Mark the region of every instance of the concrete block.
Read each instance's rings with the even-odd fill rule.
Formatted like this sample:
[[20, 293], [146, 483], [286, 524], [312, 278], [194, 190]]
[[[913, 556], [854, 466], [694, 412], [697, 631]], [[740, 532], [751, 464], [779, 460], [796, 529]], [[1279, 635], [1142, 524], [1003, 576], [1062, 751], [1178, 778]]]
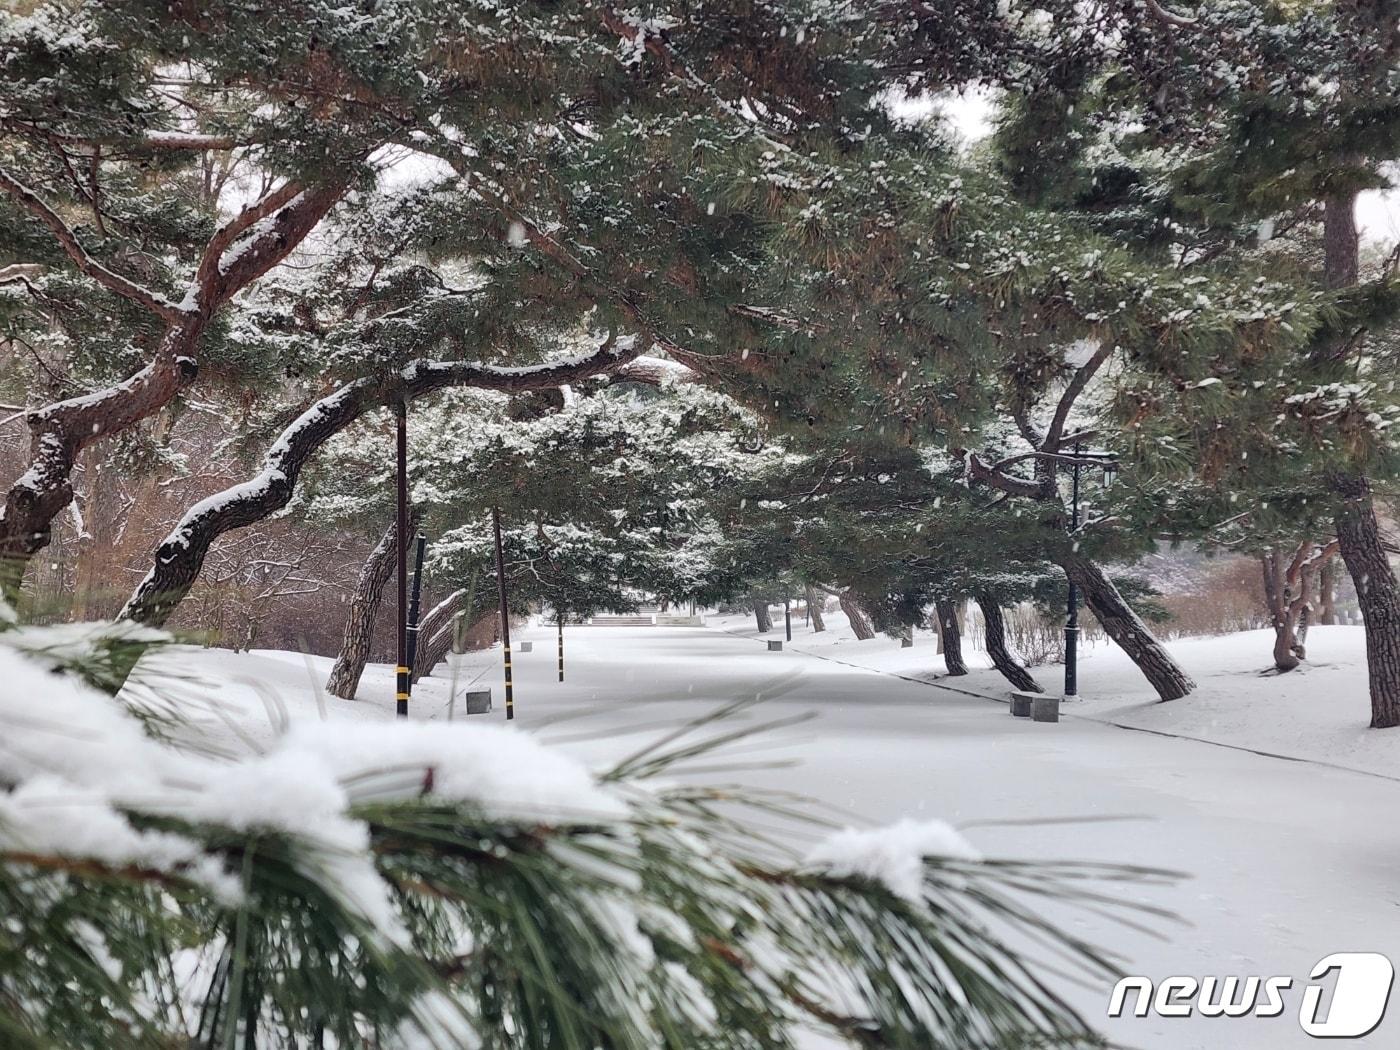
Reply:
[[1032, 703], [1039, 694], [1014, 690], [1011, 701], [1011, 714], [1016, 717], [1030, 717], [1032, 712]]
[[1059, 722], [1059, 715], [1060, 697], [1046, 694], [1036, 697], [1032, 702], [1031, 714], [1033, 721], [1042, 722]]
[[467, 715], [491, 713], [492, 708], [491, 689], [487, 689], [468, 690], [462, 695]]
[[519, 653], [528, 653], [533, 651], [533, 642], [529, 641], [520, 641], [516, 647]]
[[767, 643], [767, 649], [771, 652], [782, 651], [784, 642], [781, 640], [769, 640]]

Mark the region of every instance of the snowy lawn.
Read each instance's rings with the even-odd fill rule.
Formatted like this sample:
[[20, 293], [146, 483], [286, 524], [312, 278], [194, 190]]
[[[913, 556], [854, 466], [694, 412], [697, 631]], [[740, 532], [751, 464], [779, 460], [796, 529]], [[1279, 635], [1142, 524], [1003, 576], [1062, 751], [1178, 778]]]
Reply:
[[[1062, 716], [1094, 719], [1126, 727], [1166, 733], [1293, 758], [1302, 758], [1400, 778], [1400, 733], [1371, 732], [1363, 631], [1359, 626], [1311, 627], [1307, 641], [1309, 660], [1295, 671], [1280, 676], [1271, 672], [1272, 630], [1171, 642], [1168, 647], [1199, 688], [1186, 698], [1163, 704], [1120, 648], [1107, 642], [1085, 648], [1080, 657], [1079, 700], [1062, 706]], [[917, 678], [1005, 701], [1010, 687], [980, 651], [964, 646], [969, 675], [948, 678], [932, 632], [918, 631], [911, 649], [885, 636], [856, 641], [842, 613], [827, 614], [825, 632], [817, 633], [795, 621], [791, 648], [862, 667]], [[771, 635], [758, 636], [752, 616], [710, 617], [711, 625], [742, 637], [783, 638], [780, 616]], [[1047, 692], [1062, 692], [1063, 665], [1047, 665], [1031, 669]]]
[[[943, 669], [926, 634], [908, 651], [889, 641], [854, 643], [834, 629], [812, 651], [771, 653], [752, 639], [709, 628], [569, 628], [566, 684], [556, 682], [552, 629], [526, 628], [535, 651], [515, 656], [518, 725], [594, 764], [612, 761], [727, 701], [762, 694], [766, 701], [736, 716], [749, 725], [811, 716], [694, 761], [685, 776], [793, 792], [823, 802], [842, 824], [861, 825], [943, 817], [988, 856], [1106, 860], [1173, 868], [1191, 876], [1174, 886], [1120, 889], [1128, 900], [1171, 909], [1183, 923], [1152, 922], [1158, 935], [1123, 930], [1091, 914], [1050, 909], [1052, 918], [1125, 956], [1124, 971], [1161, 979], [1170, 975], [1291, 975], [1296, 982], [1280, 1018], [1107, 1019], [1108, 987], [1070, 988], [1069, 998], [1114, 1041], [1151, 1050], [1277, 1050], [1314, 1045], [1295, 1020], [1311, 966], [1332, 951], [1379, 951], [1400, 958], [1400, 910], [1395, 889], [1400, 847], [1393, 833], [1400, 784], [1372, 775], [1117, 728], [1094, 719], [1182, 718], [1171, 728], [1277, 746], [1281, 725], [1301, 739], [1303, 713], [1315, 710], [1333, 740], [1326, 755], [1379, 766], [1400, 739], [1364, 740], [1364, 694], [1358, 685], [1308, 692], [1313, 682], [1360, 682], [1360, 672], [1330, 644], [1351, 645], [1347, 629], [1320, 631], [1310, 642], [1320, 666], [1282, 681], [1251, 676], [1268, 659], [1261, 639], [1248, 637], [1179, 646], [1202, 689], [1198, 697], [1154, 707], [1115, 653], [1098, 651], [1084, 669], [1085, 690], [1110, 697], [1077, 705], [1086, 715], [1050, 725], [1017, 720], [988, 700], [850, 664], [874, 662], [910, 677]], [[284, 653], [235, 654], [186, 648], [160, 657], [165, 679], [211, 701], [210, 715], [255, 744], [270, 737], [269, 718], [391, 719], [393, 688], [388, 667], [370, 667], [355, 703], [317, 696], [331, 661]], [[503, 724], [498, 651], [468, 654], [457, 685], [477, 675], [494, 690], [497, 707], [480, 723]], [[425, 679], [415, 696], [413, 718], [446, 719], [450, 678]], [[1355, 1047], [1395, 1046], [1400, 1018], [1393, 1017]], [[997, 695], [1005, 691], [987, 672], [954, 681]], [[777, 834], [804, 850], [820, 835], [778, 826]], [[1343, 756], [1335, 751], [1348, 732], [1359, 742]], [[1248, 698], [1227, 709], [1233, 686]], [[1058, 669], [1041, 669], [1047, 686]]]

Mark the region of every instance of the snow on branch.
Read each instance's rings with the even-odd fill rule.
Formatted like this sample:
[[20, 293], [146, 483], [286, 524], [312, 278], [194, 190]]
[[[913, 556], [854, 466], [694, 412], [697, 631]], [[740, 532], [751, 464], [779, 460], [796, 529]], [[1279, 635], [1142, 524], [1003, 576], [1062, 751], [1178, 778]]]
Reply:
[[125, 605], [120, 617], [151, 625], [163, 625], [197, 580], [210, 546], [221, 535], [264, 519], [290, 503], [299, 475], [308, 461], [331, 437], [371, 410], [452, 387], [467, 387], [508, 392], [553, 388], [616, 369], [639, 355], [644, 344], [633, 335], [608, 338], [597, 351], [529, 366], [500, 366], [477, 362], [414, 361], [398, 372], [354, 380], [313, 404], [285, 429], [266, 454], [261, 470], [252, 478], [198, 502], [185, 513], [155, 551], [154, 564]]
[[22, 135], [41, 138], [48, 142], [78, 149], [95, 150], [112, 147], [121, 153], [133, 153], [159, 151], [225, 151], [252, 144], [252, 139], [241, 140], [233, 135], [173, 130], [149, 129], [135, 134], [90, 136], [67, 133], [51, 127], [43, 127], [12, 117], [0, 118], [0, 126]]
[[1042, 496], [1043, 489], [1040, 483], [1005, 474], [994, 466], [984, 463], [976, 453], [963, 449], [954, 449], [953, 457], [966, 465], [968, 478], [978, 481], [1007, 494], [1036, 500]]
[[694, 370], [678, 362], [649, 355], [641, 355], [612, 371], [610, 375], [615, 382], [630, 382], [654, 386], [660, 386], [667, 382], [688, 383], [697, 381], [699, 377]]
[[[106, 1008], [80, 1012], [77, 1046], [119, 1043], [135, 1017], [152, 1039], [188, 1044], [184, 1015], [151, 1004], [211, 1004], [248, 1030], [248, 1046], [357, 1045], [370, 1025], [384, 1026], [383, 1048], [478, 1045], [477, 1019], [513, 1025], [521, 1045], [546, 1046], [565, 1020], [591, 1045], [737, 1046], [820, 1031], [847, 1047], [1086, 1045], [1093, 1028], [1043, 982], [1050, 969], [1101, 982], [1113, 974], [1112, 962], [1090, 944], [1044, 920], [1046, 903], [1076, 906], [1142, 929], [1129, 887], [1162, 883], [1171, 873], [1117, 865], [984, 859], [949, 826], [933, 821], [833, 834], [800, 865], [746, 844], [714, 810], [721, 800], [818, 826], [820, 815], [743, 789], [665, 788], [647, 778], [747, 735], [722, 726], [710, 739], [664, 737], [646, 749], [642, 770], [597, 772], [521, 730], [478, 723], [292, 720], [268, 742], [246, 750], [214, 747], [165, 682], [190, 679], [181, 662], [156, 669], [144, 688], [181, 732], [161, 735], [139, 717], [140, 698], [104, 696], [88, 674], [105, 644], [158, 634], [127, 625], [65, 625], [0, 631], [0, 863], [13, 935], [25, 943], [33, 993], [6, 1005], [16, 1030], [52, 1032], [51, 997], [79, 988]], [[575, 977], [586, 999], [512, 993], [530, 967]], [[395, 1024], [443, 1034], [421, 1007], [426, 996], [455, 1027], [441, 1038], [398, 1037]], [[273, 981], [228, 976], [231, 929], [248, 929], [235, 964]], [[53, 916], [103, 916], [79, 935]], [[175, 921], [180, 941], [150, 935]], [[735, 1038], [714, 1039], [719, 1018]]]
[[45, 203], [37, 193], [21, 183], [4, 169], [0, 167], [0, 187], [22, 207], [45, 224], [80, 271], [111, 291], [147, 309], [170, 322], [183, 321], [187, 315], [185, 309], [162, 296], [109, 269], [92, 258], [82, 246], [73, 232], [57, 213]]
[[1167, 8], [1157, 0], [1144, 0], [1149, 11], [1154, 18], [1168, 25], [1179, 28], [1195, 27], [1199, 22], [1198, 18], [1179, 14]]
[[149, 130], [135, 144], [159, 150], [184, 150], [197, 151], [216, 150], [220, 151], [233, 149], [243, 144], [233, 136], [188, 132]]
[[194, 293], [208, 306], [228, 299], [286, 258], [343, 196], [349, 184], [348, 177], [341, 177], [310, 190], [291, 180], [242, 211], [217, 232], [207, 246], [197, 271]]

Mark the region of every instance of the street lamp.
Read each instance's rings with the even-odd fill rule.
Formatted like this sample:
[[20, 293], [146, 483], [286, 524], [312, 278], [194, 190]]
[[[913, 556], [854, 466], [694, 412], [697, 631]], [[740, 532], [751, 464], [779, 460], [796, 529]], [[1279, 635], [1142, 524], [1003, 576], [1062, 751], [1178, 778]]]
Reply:
[[[1059, 453], [1055, 455], [1056, 464], [1068, 466], [1072, 480], [1071, 514], [1069, 530], [1072, 541], [1080, 528], [1080, 495], [1081, 473], [1086, 468], [1097, 467], [1103, 471], [1105, 488], [1110, 485], [1117, 470], [1117, 461], [1111, 452], [1083, 451], [1080, 442], [1076, 441], [1071, 454]], [[1078, 620], [1079, 595], [1073, 576], [1067, 573], [1068, 588], [1066, 625], [1064, 629], [1065, 641], [1065, 659], [1064, 694], [1065, 698], [1077, 696], [1077, 644], [1080, 631]]]
[[394, 404], [395, 422], [396, 476], [397, 610], [396, 717], [407, 718], [411, 685], [411, 676], [407, 655], [409, 639], [408, 622], [408, 542], [409, 517], [407, 445], [406, 399], [399, 399]]

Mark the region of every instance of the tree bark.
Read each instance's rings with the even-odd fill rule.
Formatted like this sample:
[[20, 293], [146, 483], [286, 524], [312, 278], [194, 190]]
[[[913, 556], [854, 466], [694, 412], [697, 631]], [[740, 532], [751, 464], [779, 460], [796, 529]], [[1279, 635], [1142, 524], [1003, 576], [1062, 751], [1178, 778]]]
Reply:
[[804, 589], [806, 603], [813, 632], [820, 633], [826, 630], [823, 615], [823, 610], [825, 598], [819, 594], [816, 588], [809, 584]]
[[422, 619], [419, 630], [420, 643], [412, 671], [412, 679], [415, 683], [424, 676], [430, 676], [432, 668], [445, 656], [451, 645], [453, 621], [468, 593], [463, 587], [454, 591], [431, 609]]
[[838, 595], [838, 602], [842, 610], [846, 615], [857, 640], [868, 640], [875, 637], [875, 630], [869, 617], [861, 605], [857, 596], [849, 590], [842, 590]]
[[975, 598], [984, 618], [986, 648], [995, 668], [1017, 689], [1024, 691], [1044, 692], [1043, 688], [1023, 665], [1013, 655], [1006, 643], [1004, 619], [1001, 608], [994, 595], [980, 591]]
[[1088, 606], [1106, 633], [1133, 661], [1164, 701], [1185, 697], [1195, 688], [1195, 683], [1178, 665], [1129, 605], [1103, 571], [1085, 556], [1072, 553], [1065, 556], [1061, 565], [1078, 586]]
[[1300, 665], [1301, 659], [1297, 651], [1297, 640], [1295, 633], [1298, 617], [1295, 602], [1290, 596], [1289, 573], [1285, 570], [1281, 553], [1274, 548], [1259, 556], [1267, 607], [1274, 632], [1273, 653], [1274, 667], [1281, 672], [1288, 672]]
[[487, 620], [498, 621], [498, 614], [494, 611], [485, 614], [469, 625], [462, 624], [463, 618], [468, 614], [468, 610], [460, 610], [451, 614], [445, 623], [440, 626], [431, 637], [420, 643], [419, 655], [423, 658], [415, 661], [415, 681], [420, 677], [431, 677], [433, 669], [453, 652], [464, 652], [464, 648], [458, 648], [459, 637], [464, 639], [473, 634], [481, 623]]
[[327, 692], [345, 700], [354, 700], [369, 653], [374, 622], [384, 591], [393, 572], [397, 547], [397, 528], [392, 522], [364, 563], [352, 597], [343, 632], [340, 650], [327, 682]]
[[1320, 565], [1324, 568], [1330, 564], [1338, 546], [1335, 540], [1320, 548], [1310, 539], [1302, 542], [1285, 558], [1285, 553], [1273, 548], [1260, 556], [1266, 600], [1275, 636], [1273, 651], [1275, 666], [1281, 673], [1293, 670], [1306, 658], [1305, 641], [1312, 608], [1313, 576]]
[[186, 301], [196, 305], [174, 304], [105, 268], [89, 257], [62, 220], [35, 195], [0, 170], [0, 188], [48, 226], [81, 271], [107, 288], [155, 313], [166, 324], [150, 363], [126, 379], [100, 391], [48, 405], [27, 415], [31, 438], [31, 463], [6, 493], [0, 516], [0, 596], [12, 602], [18, 595], [29, 560], [51, 541], [52, 521], [73, 499], [72, 473], [78, 455], [91, 444], [121, 432], [161, 410], [196, 379], [198, 344], [213, 317], [234, 295], [285, 258], [319, 222], [344, 192], [346, 183], [337, 182], [313, 191], [292, 193], [290, 183], [241, 212], [213, 235], [205, 250]]
[[1299, 582], [1299, 561], [1311, 542], [1299, 546], [1297, 552], [1290, 552], [1287, 567], [1281, 550], [1271, 549], [1259, 555], [1259, 567], [1264, 576], [1264, 599], [1268, 606], [1268, 621], [1274, 626], [1274, 668], [1282, 672], [1291, 671], [1303, 661], [1298, 636], [1299, 608], [1302, 596], [1298, 594]]
[[[1329, 477], [1330, 487], [1340, 502], [1334, 518], [1342, 558], [1353, 581], [1363, 617], [1367, 655], [1372, 728], [1400, 726], [1400, 586], [1388, 561], [1374, 507], [1369, 479], [1360, 473], [1338, 472]], [[1348, 189], [1324, 198], [1324, 241], [1326, 285], [1333, 290], [1355, 285], [1359, 275], [1359, 239], [1355, 215], [1357, 191]], [[1334, 358], [1346, 354], [1349, 341], [1339, 339]]]
[[771, 615], [766, 600], [753, 602], [753, 607], [758, 633], [762, 634], [770, 632], [772, 628]]
[[440, 627], [434, 635], [421, 641], [416, 655], [413, 679], [415, 683], [423, 677], [431, 677], [433, 669], [452, 652], [456, 629], [455, 617], [452, 622]]
[[197, 371], [192, 353], [207, 323], [197, 316], [185, 322], [171, 325], [164, 334], [153, 361], [123, 381], [94, 394], [55, 403], [29, 414], [26, 420], [30, 430], [31, 459], [29, 467], [6, 492], [0, 519], [0, 595], [12, 603], [16, 600], [30, 559], [51, 542], [53, 521], [73, 500], [72, 472], [80, 452], [95, 441], [120, 432], [161, 409], [194, 380]]
[[1317, 621], [1324, 626], [1331, 626], [1337, 624], [1337, 617], [1335, 605], [1336, 577], [1336, 559], [1327, 559], [1320, 568], [1318, 580]]
[[1372, 728], [1389, 728], [1400, 725], [1400, 589], [1386, 553], [1374, 507], [1369, 480], [1361, 475], [1343, 474], [1330, 478], [1332, 490], [1343, 500], [1335, 521], [1341, 556], [1355, 584], [1365, 630]]
[[951, 600], [939, 599], [935, 603], [935, 610], [947, 674], [951, 676], [962, 676], [968, 673], [962, 654], [961, 638], [955, 605]]

